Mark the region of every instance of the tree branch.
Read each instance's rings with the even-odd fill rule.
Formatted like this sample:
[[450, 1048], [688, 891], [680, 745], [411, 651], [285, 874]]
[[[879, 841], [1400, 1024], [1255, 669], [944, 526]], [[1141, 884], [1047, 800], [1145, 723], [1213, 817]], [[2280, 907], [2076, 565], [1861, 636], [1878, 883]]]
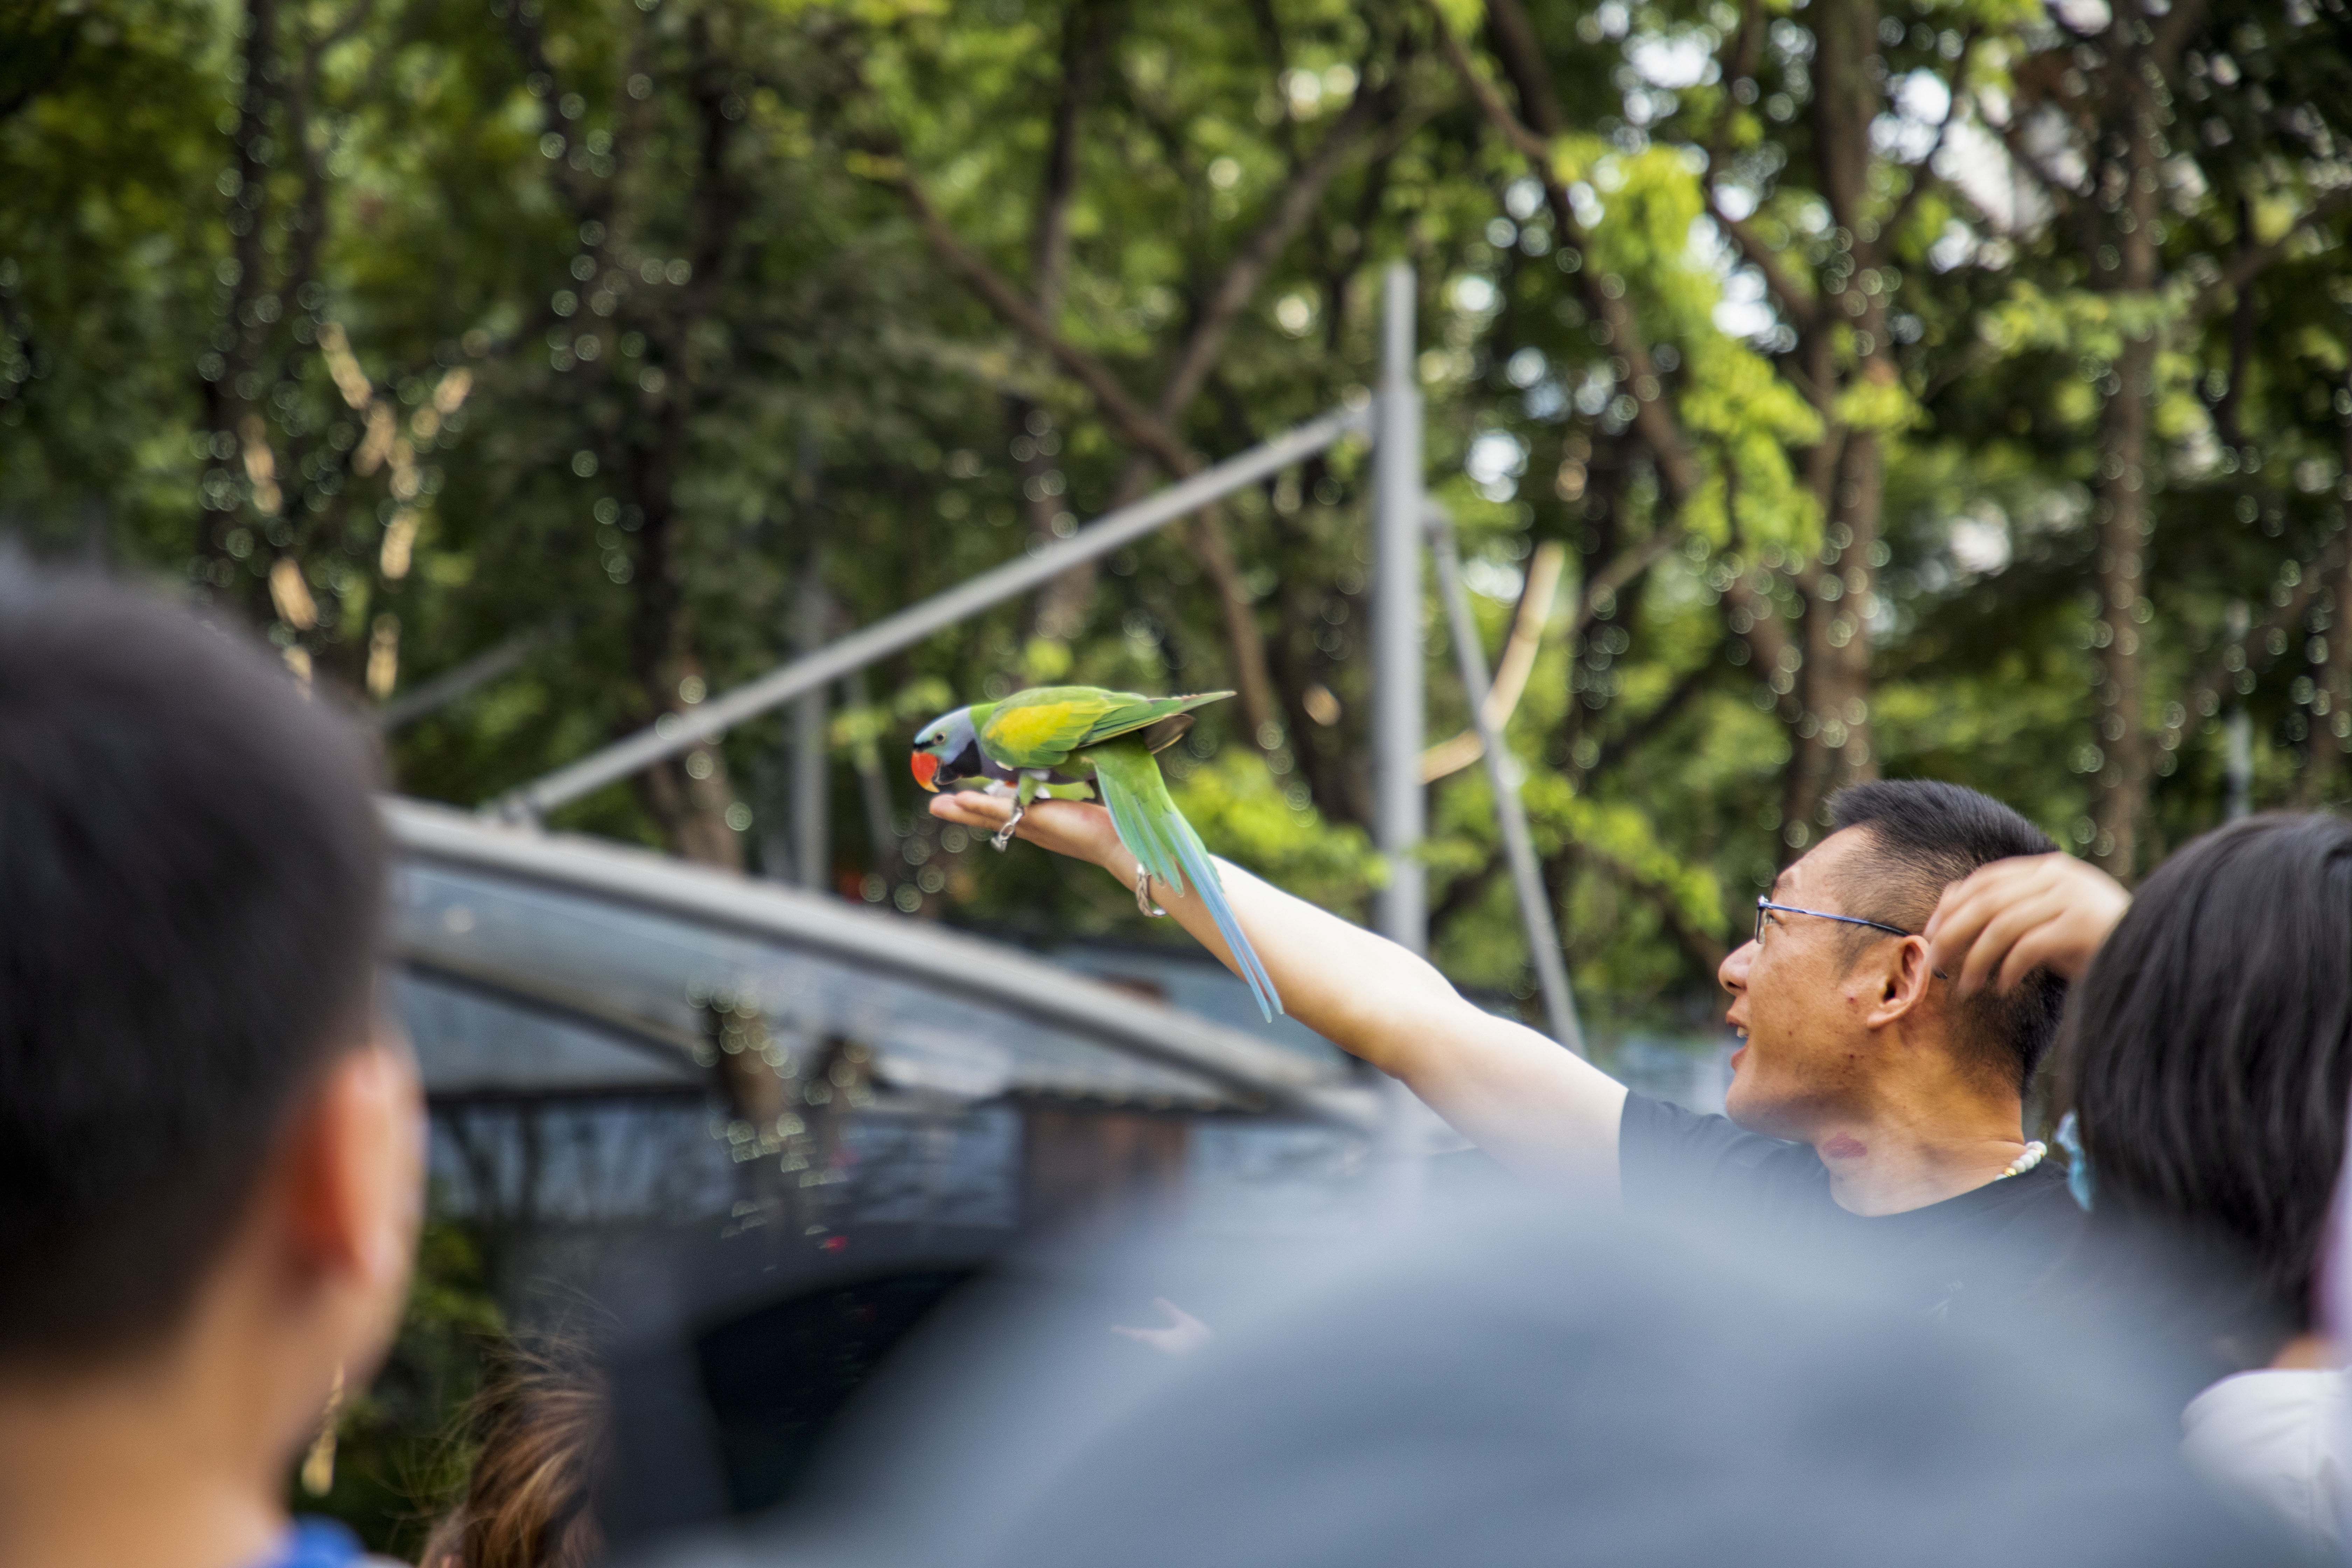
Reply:
[[[1102, 361], [1068, 342], [1032, 301], [964, 243], [931, 205], [894, 142], [886, 156], [875, 157], [869, 174], [895, 183], [935, 252], [994, 311], [1093, 395], [1097, 409], [1127, 446], [1146, 452], [1173, 479], [1197, 472], [1202, 462], [1167, 424], [1144, 408]], [[1218, 508], [1210, 505], [1197, 514], [1191, 531], [1195, 552], [1217, 593], [1234, 666], [1234, 674], [1254, 743], [1261, 744], [1280, 721], [1263, 632], [1258, 625]]]
[[[1724, 598], [1735, 614], [1746, 616], [1748, 627], [1736, 633], [1747, 643], [1759, 679], [1769, 683], [1773, 674], [1786, 668], [1787, 657], [1795, 647], [1780, 622], [1779, 612], [1769, 595], [1743, 574], [1724, 591]], [[1794, 722], [1801, 714], [1792, 693], [1775, 693], [1775, 706], [1785, 720]]]
[[1963, 34], [1960, 48], [1948, 80], [1947, 108], [1938, 123], [1934, 142], [1919, 164], [1912, 181], [1879, 228], [1880, 239], [1874, 249], [1881, 258], [1891, 252], [1900, 227], [1927, 189], [1942, 183], [1933, 171], [1934, 161], [1945, 146], [1959, 108], [1961, 88], [1967, 74], [1968, 63], [1977, 39], [1978, 28], [1972, 22]]
[[1649, 741], [1686, 705], [1706, 685], [1716, 668], [1719, 646], [1709, 650], [1709, 658], [1680, 677], [1664, 699], [1603, 744], [1592, 768], [1584, 771], [1584, 777], [1606, 773]]
[[1727, 150], [1738, 107], [1738, 100], [1733, 96], [1736, 84], [1743, 79], [1752, 81], [1765, 36], [1762, 0], [1744, 0], [1740, 23], [1731, 47], [1731, 63], [1724, 74], [1725, 105], [1706, 145], [1707, 171], [1710, 184]]
[[[65, 25], [45, 29], [34, 26], [0, 37], [0, 56], [17, 68], [21, 84], [0, 94], [0, 122], [14, 117], [60, 79], [81, 46], [85, 17], [77, 11], [65, 13]], [[33, 63], [40, 51], [47, 54], [39, 69]]]
[[1055, 107], [1033, 243], [1032, 293], [1047, 319], [1057, 316], [1072, 242], [1068, 216], [1076, 192], [1080, 116], [1097, 84], [1103, 57], [1116, 28], [1117, 14], [1083, 1], [1073, 5], [1066, 18], [1062, 53], [1062, 89]]
[[[2352, 552], [2352, 532], [2341, 529], [2312, 560], [2299, 565], [2299, 581], [2284, 604], [2275, 604], [2272, 614], [2234, 645], [2243, 650], [2266, 641], [2273, 631], [2294, 629], [2307, 612], [2315, 596], [2333, 574], [2344, 570]], [[2181, 703], [2185, 714], [2181, 724], [2167, 724], [2163, 734], [2168, 749], [2177, 743], [2185, 725], [2195, 718], [2209, 717], [2218, 709], [2221, 692], [2237, 673], [2227, 667], [2224, 655], [2215, 658], [2200, 677], [2182, 691]]]
[[1528, 15], [1517, 0], [1487, 0], [1486, 10], [1488, 30], [1495, 42], [1496, 54], [1519, 97], [1522, 112], [1535, 133], [1548, 142], [1564, 132], [1565, 120], [1543, 63], [1540, 45]]
[[1181, 477], [1198, 468], [1200, 460], [1174, 437], [1098, 358], [1066, 342], [1032, 301], [953, 232], [902, 163], [893, 180], [933, 250], [1003, 321], [1046, 354], [1062, 372], [1085, 388], [1125, 444], [1147, 452], [1166, 470]]
[[1166, 381], [1157, 406], [1159, 419], [1173, 422], [1188, 408], [1224, 350], [1232, 327], [1268, 272], [1310, 218], [1328, 186], [1364, 136], [1381, 117], [1378, 94], [1360, 85], [1347, 110], [1310, 157], [1298, 169], [1259, 228], [1232, 259], [1202, 309]]
[[2282, 258], [2294, 239], [2306, 228], [2352, 205], [2352, 186], [2331, 191], [2274, 240], [2240, 251], [2216, 279], [2200, 289], [2188, 306], [2188, 319], [2193, 321], [2204, 318]]
[[[1442, 13], [1433, 5], [1430, 14], [1443, 51], [1486, 118], [1499, 131], [1514, 149], [1538, 165], [1538, 176], [1549, 187], [1555, 184], [1549, 170], [1550, 149], [1547, 141], [1527, 126], [1477, 69], [1462, 42], [1455, 37]], [[1568, 214], [1570, 225], [1574, 223], [1572, 208]]]
[[2180, 57], [2189, 37], [2205, 18], [2208, 0], [2172, 0], [2171, 8], [2157, 26], [2148, 51], [2168, 81], [2175, 77]]
[[1818, 300], [1808, 292], [1803, 291], [1781, 266], [1775, 252], [1764, 243], [1746, 220], [1732, 218], [1723, 208], [1711, 177], [1706, 191], [1710, 216], [1737, 244], [1745, 260], [1763, 276], [1768, 289], [1801, 331], [1809, 333], [1817, 328], [1821, 320]]
[[1602, 570], [1580, 587], [1579, 600], [1562, 637], [1570, 643], [1581, 637], [1600, 612], [1600, 606], [1646, 572], [1650, 566], [1681, 543], [1687, 534], [1678, 522], [1664, 525], [1644, 540], [1620, 552]]
[[2061, 216], [2072, 211], [2076, 203], [2088, 195], [2089, 192], [2068, 182], [2044, 164], [2022, 143], [2020, 128], [2013, 116], [1995, 127], [2013, 165], [2032, 176], [2051, 198]]
[[1588, 858], [1597, 868], [1658, 910], [1668, 931], [1691, 958], [1711, 973], [1719, 968], [1729, 952], [1719, 939], [1693, 923], [1672, 890], [1646, 877], [1627, 863], [1581, 839], [1576, 846], [1578, 855]]
[[[1609, 296], [1594, 268], [1587, 265], [1576, 273], [1587, 309], [1607, 324], [1622, 357], [1628, 362], [1630, 387], [1638, 408], [1633, 424], [1657, 463], [1663, 498], [1675, 510], [1697, 489], [1700, 476], [1654, 373], [1654, 363], [1625, 298]], [[1428, 9], [1433, 30], [1450, 63], [1486, 118], [1528, 161], [1541, 185], [1559, 232], [1558, 243], [1584, 254], [1589, 248], [1571, 204], [1553, 171], [1549, 145], [1517, 118], [1479, 70], [1434, 4]], [[1539, 58], [1518, 61], [1518, 68], [1537, 84], [1536, 98], [1549, 99], [1549, 91]]]

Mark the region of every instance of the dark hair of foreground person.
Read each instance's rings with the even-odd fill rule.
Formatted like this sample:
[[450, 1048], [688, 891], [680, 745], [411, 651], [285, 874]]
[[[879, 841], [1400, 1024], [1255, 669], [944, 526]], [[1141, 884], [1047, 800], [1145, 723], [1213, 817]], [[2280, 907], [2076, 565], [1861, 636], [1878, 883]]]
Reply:
[[1643, 1225], [1550, 1201], [1428, 1217], [1410, 1230], [1332, 1248], [1288, 1247], [1207, 1286], [1194, 1268], [1179, 1295], [1215, 1332], [1192, 1355], [1164, 1358], [1106, 1333], [1108, 1301], [1148, 1300], [1186, 1265], [1150, 1255], [1079, 1301], [947, 1313], [901, 1358], [828, 1462], [827, 1509], [629, 1558], [667, 1568], [1352, 1568], [1392, 1564], [1979, 1568], [2027, 1556], [2079, 1568], [2238, 1568], [2302, 1560], [2255, 1525], [2229, 1518], [2180, 1465], [2174, 1379], [2134, 1352], [2127, 1310], [2078, 1318], [2063, 1310], [1997, 1322], [1933, 1321], [1885, 1292], [1867, 1255], [1745, 1231]]
[[2064, 1031], [2061, 1093], [2076, 1111], [2094, 1180], [2094, 1237], [2166, 1232], [2188, 1246], [2189, 1259], [2168, 1291], [2179, 1334], [2214, 1347], [2230, 1366], [2262, 1366], [2285, 1341], [2310, 1331], [2331, 1202], [2345, 1153], [2347, 1095], [2352, 1095], [2352, 825], [2333, 816], [2271, 815], [2235, 823], [2188, 845], [2149, 875], [2079, 984]]
[[286, 1109], [342, 1041], [366, 1036], [383, 898], [384, 852], [372, 797], [378, 769], [372, 736], [320, 701], [296, 699], [292, 677], [255, 647], [110, 583], [11, 569], [0, 575], [0, 1363], [106, 1354], [169, 1330], [242, 1209]]

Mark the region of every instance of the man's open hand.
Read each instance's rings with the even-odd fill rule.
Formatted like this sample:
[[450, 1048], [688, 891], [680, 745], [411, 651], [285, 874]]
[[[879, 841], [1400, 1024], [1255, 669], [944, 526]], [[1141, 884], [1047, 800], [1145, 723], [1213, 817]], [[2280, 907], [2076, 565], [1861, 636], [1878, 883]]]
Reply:
[[2001, 993], [2012, 992], [2035, 967], [2045, 967], [2069, 981], [2078, 980], [2129, 905], [2131, 896], [2111, 877], [2088, 863], [2062, 853], [2004, 859], [1985, 866], [1947, 889], [1922, 933], [1929, 942], [1934, 967], [1954, 976], [1956, 991], [1967, 995], [1991, 981]]

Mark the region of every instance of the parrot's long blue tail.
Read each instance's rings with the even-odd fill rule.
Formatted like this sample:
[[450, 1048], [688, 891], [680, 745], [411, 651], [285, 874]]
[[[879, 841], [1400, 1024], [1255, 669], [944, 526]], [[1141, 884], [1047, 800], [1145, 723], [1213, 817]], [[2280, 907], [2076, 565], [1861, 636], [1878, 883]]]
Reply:
[[1091, 750], [1104, 801], [1122, 842], [1152, 878], [1181, 896], [1189, 881], [1205, 904], [1267, 1020], [1285, 1011], [1272, 980], [1244, 933], [1228, 901], [1215, 867], [1199, 836], [1175, 806], [1152, 756], [1139, 743], [1114, 743]]

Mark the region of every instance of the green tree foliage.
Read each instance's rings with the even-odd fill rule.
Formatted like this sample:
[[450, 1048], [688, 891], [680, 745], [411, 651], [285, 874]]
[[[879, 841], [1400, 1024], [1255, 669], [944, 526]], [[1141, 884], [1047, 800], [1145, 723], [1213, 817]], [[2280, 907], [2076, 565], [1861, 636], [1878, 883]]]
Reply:
[[[2124, 872], [2221, 817], [2239, 713], [2255, 805], [2340, 795], [2352, 725], [2352, 575], [2340, 538], [2351, 392], [2341, 263], [2347, 166], [2342, 1], [1946, 0], [1231, 0], [1172, 8], [1092, 0], [28, 0], [0, 22], [0, 521], [32, 544], [163, 576], [259, 626], [321, 688], [400, 713], [390, 748], [401, 788], [477, 803], [1350, 397], [1373, 380], [1380, 270], [1402, 258], [1417, 275], [1432, 488], [1455, 515], [1489, 637], [1518, 628], [1524, 686], [1507, 727], [1579, 984], [1632, 1008], [1701, 991], [1760, 881], [1820, 832], [1827, 795], [1851, 778], [1920, 772], [1984, 785]], [[1348, 445], [878, 667], [825, 699], [831, 829], [813, 865], [790, 864], [786, 721], [766, 718], [565, 810], [559, 822], [1014, 932], [1126, 929], [1133, 900], [1097, 876], [933, 830], [899, 767], [905, 733], [946, 705], [1065, 676], [1149, 689], [1234, 688], [1170, 765], [1211, 841], [1338, 908], [1357, 910], [1382, 872], [1366, 837], [1366, 451]], [[1462, 979], [1522, 985], [1526, 968], [1482, 771], [1456, 742], [1432, 757], [1435, 951]], [[1465, 728], [1469, 701], [1432, 630], [1433, 738]], [[419, 716], [401, 701], [488, 657], [491, 674]]]

